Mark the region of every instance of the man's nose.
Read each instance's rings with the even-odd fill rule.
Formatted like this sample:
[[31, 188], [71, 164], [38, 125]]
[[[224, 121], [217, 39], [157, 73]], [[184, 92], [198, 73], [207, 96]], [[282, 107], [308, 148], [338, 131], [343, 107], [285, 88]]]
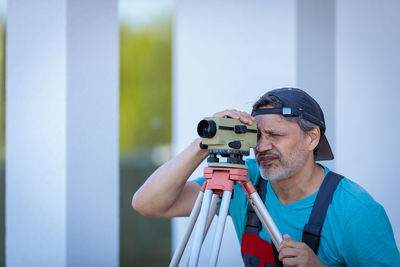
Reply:
[[261, 136], [258, 140], [256, 148], [256, 150], [260, 152], [267, 151], [272, 149], [272, 143], [270, 139], [264, 136]]

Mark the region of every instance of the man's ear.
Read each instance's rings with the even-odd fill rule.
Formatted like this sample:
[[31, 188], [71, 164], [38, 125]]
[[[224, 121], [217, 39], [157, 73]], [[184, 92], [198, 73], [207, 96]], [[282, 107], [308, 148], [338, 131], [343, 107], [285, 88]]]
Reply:
[[308, 140], [309, 140], [308, 147], [310, 151], [313, 151], [317, 146], [319, 142], [321, 135], [320, 129], [319, 127], [315, 127], [315, 128], [307, 132]]

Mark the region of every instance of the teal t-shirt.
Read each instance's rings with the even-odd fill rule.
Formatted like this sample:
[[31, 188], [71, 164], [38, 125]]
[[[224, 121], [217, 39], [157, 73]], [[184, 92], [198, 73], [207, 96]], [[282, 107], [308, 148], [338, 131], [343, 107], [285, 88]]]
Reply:
[[[389, 220], [383, 207], [378, 203], [361, 187], [347, 178], [343, 178], [335, 191], [332, 202], [329, 207], [322, 230], [318, 256], [323, 263], [329, 266], [400, 266], [400, 255], [394, 239], [393, 231]], [[318, 192], [306, 198], [287, 205], [282, 205], [268, 182], [265, 204], [276, 225], [282, 234], [288, 234], [296, 241], [301, 242], [303, 229], [309, 218], [316, 196]], [[233, 198], [230, 203], [229, 214], [232, 218], [237, 236], [240, 243], [247, 221], [247, 211], [248, 201], [240, 186], [235, 184]], [[248, 178], [255, 185], [260, 177], [258, 167], [254, 159], [250, 159], [245, 161], [248, 168]], [[260, 237], [271, 243], [270, 238], [263, 226]], [[202, 185], [205, 178], [201, 177], [195, 180]], [[325, 176], [330, 170], [325, 167]]]

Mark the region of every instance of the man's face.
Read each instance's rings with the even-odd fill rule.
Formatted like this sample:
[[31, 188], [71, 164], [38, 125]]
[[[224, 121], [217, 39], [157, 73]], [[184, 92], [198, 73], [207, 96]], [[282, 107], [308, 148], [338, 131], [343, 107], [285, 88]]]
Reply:
[[269, 180], [279, 180], [288, 178], [297, 172], [304, 164], [309, 153], [306, 147], [306, 141], [307, 135], [304, 133], [296, 122], [285, 120], [282, 115], [268, 114], [255, 116], [255, 119], [257, 123], [259, 132], [257, 146], [255, 150], [256, 160], [259, 167], [260, 173], [263, 178]]

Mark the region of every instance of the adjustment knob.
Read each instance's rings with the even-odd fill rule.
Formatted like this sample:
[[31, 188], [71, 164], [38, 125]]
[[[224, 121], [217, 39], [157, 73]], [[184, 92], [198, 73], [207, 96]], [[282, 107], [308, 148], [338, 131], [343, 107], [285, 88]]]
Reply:
[[228, 146], [234, 149], [240, 149], [241, 147], [241, 142], [239, 141], [233, 141], [229, 143], [228, 142]]
[[242, 134], [247, 133], [248, 130], [246, 125], [235, 125], [234, 128], [234, 132], [238, 134]]
[[207, 158], [207, 162], [210, 163], [215, 163], [219, 162], [219, 158], [211, 156]]

